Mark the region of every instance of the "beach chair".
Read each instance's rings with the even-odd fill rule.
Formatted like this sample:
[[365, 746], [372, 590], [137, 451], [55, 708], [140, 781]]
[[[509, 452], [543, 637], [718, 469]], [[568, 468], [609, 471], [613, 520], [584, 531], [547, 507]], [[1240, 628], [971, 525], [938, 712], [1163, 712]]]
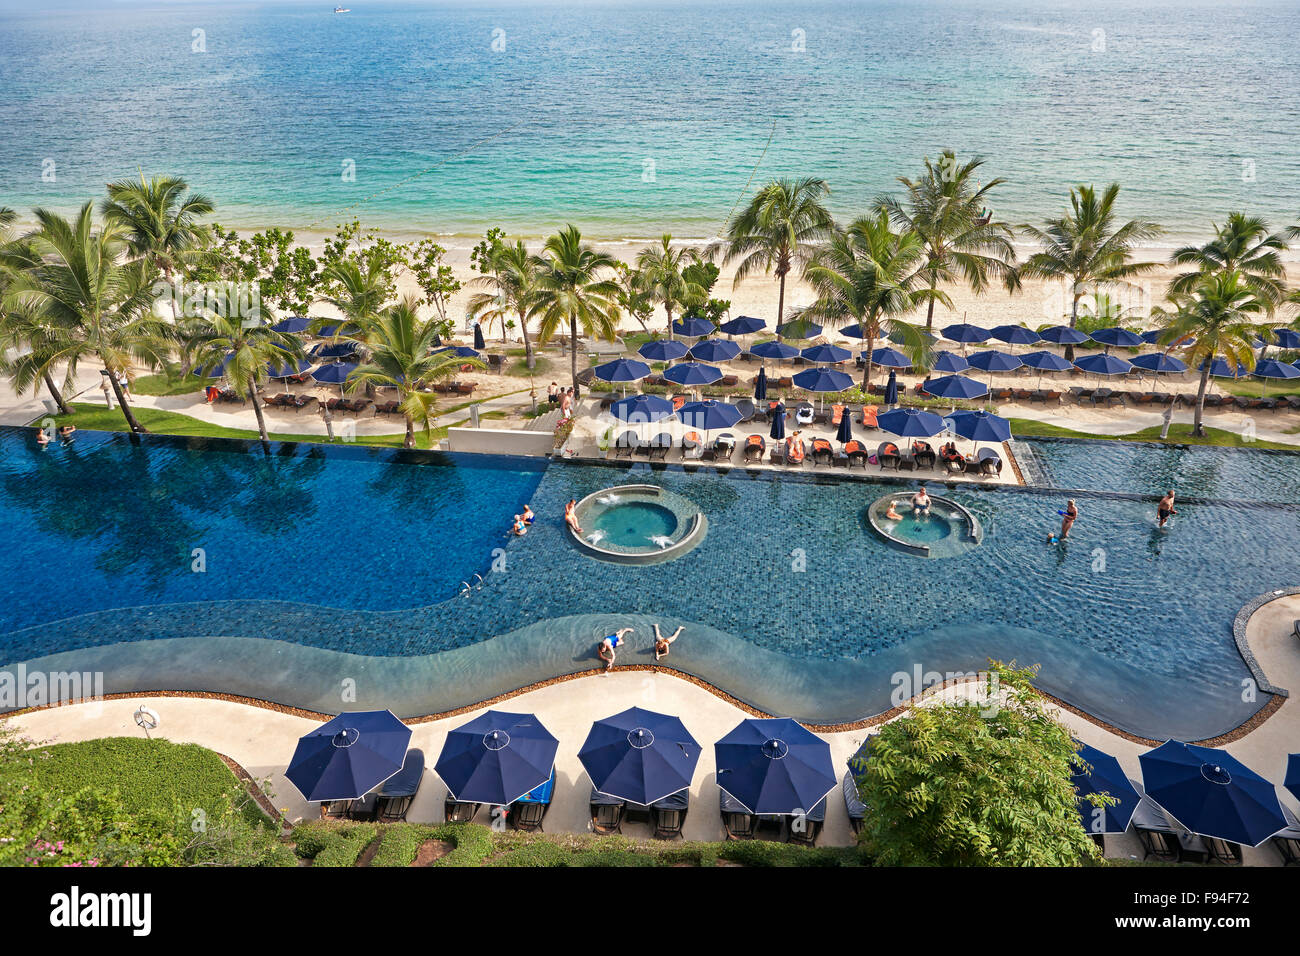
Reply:
[[844, 450], [848, 460], [849, 467], [859, 465], [865, 469], [868, 458], [868, 453], [866, 448], [859, 442], [855, 440], [849, 442], [845, 445]]
[[1012, 389], [1013, 396], [1016, 401], [1023, 402], [1032, 402], [1033, 394], [1029, 389]]
[[621, 433], [616, 440], [614, 447], [616, 458], [630, 458], [635, 450], [640, 444], [637, 434], [634, 430], [628, 429]]
[[1203, 862], [1206, 852], [1204, 841], [1198, 835], [1186, 834], [1181, 840], [1179, 833], [1169, 822], [1161, 808], [1148, 797], [1139, 782], [1132, 781], [1141, 798], [1131, 820], [1131, 825], [1138, 837], [1144, 852], [1143, 860], [1153, 856], [1164, 862], [1175, 862], [1182, 861]]
[[807, 455], [807, 447], [802, 439], [786, 439], [784, 459], [786, 467], [802, 467]]
[[866, 428], [878, 428], [877, 416], [878, 410], [878, 406], [872, 405], [863, 405], [861, 409], [861, 415], [858, 422]]
[[959, 474], [964, 473], [967, 469], [967, 463], [965, 459], [960, 457], [956, 458], [945, 458], [943, 463], [945, 471], [950, 474]]
[[1203, 836], [1208, 855], [1207, 862], [1233, 866], [1241, 865], [1243, 857], [1242, 848], [1240, 844], [1213, 837]]
[[811, 456], [814, 464], [820, 464], [831, 465], [834, 455], [834, 451], [829, 441], [818, 438], [811, 441]]
[[653, 836], [657, 839], [673, 839], [680, 838], [689, 807], [689, 789], [684, 789], [653, 803], [650, 807]]
[[933, 468], [937, 462], [937, 457], [932, 447], [928, 442], [922, 441], [914, 441], [912, 445], [912, 452], [917, 468], [926, 467]]
[[760, 435], [751, 435], [747, 437], [744, 454], [744, 460], [747, 462], [761, 462], [766, 451], [766, 441], [764, 437]]
[[[1224, 396], [1216, 394], [1205, 394], [1202, 405], [1206, 408], [1220, 408], [1224, 403]], [[1193, 398], [1193, 404], [1196, 402]]]
[[377, 792], [375, 819], [382, 823], [403, 822], [423, 780], [425, 761], [424, 751], [413, 747], [407, 751], [402, 768], [396, 775], [387, 779], [380, 787]]
[[456, 801], [450, 794], [444, 802], [444, 813], [445, 821], [449, 823], [467, 823], [472, 821], [482, 806], [478, 803]]
[[682, 450], [682, 457], [684, 461], [695, 460], [701, 460], [704, 454], [704, 448], [702, 440], [697, 432], [692, 431], [683, 436], [681, 444]]
[[387, 415], [396, 414], [400, 409], [400, 402], [395, 400], [381, 403], [376, 403], [374, 407], [374, 414], [377, 416], [382, 414]]
[[786, 376], [778, 377], [774, 382], [774, 386], [779, 389], [789, 389], [793, 388], [793, 382], [792, 377]]
[[883, 442], [878, 445], [876, 455], [877, 461], [882, 471], [887, 467], [898, 469], [901, 458], [897, 445], [892, 442]]
[[688, 396], [681, 394], [674, 394], [671, 399], [673, 406], [674, 412], [679, 411], [684, 404], [688, 401]]
[[1013, 396], [1013, 390], [1009, 388], [1002, 388], [996, 390], [991, 393], [991, 399], [994, 401], [1010, 401]]
[[748, 422], [754, 419], [756, 412], [754, 403], [748, 399], [743, 399], [736, 402], [735, 406], [741, 415], [740, 422]]
[[757, 825], [757, 817], [749, 812], [745, 807], [733, 798], [724, 790], [720, 790], [719, 802], [722, 821], [727, 840], [754, 839]]
[[865, 815], [865, 808], [859, 796], [857, 783], [851, 771], [846, 771], [842, 780], [842, 791], [850, 824], [855, 835], [861, 832]]
[[649, 443], [648, 456], [649, 460], [666, 460], [667, 455], [673, 444], [673, 440], [671, 434], [667, 432], [661, 432], [654, 437]]
[[731, 388], [736, 387], [739, 383], [739, 379], [737, 375], [733, 374], [726, 374], [716, 383], [718, 387], [725, 388]]
[[1286, 405], [1289, 410], [1300, 410], [1300, 396], [1291, 395], [1286, 397], [1285, 401]]
[[843, 415], [845, 414], [846, 406], [842, 404], [832, 404], [831, 409], [831, 413], [830, 424], [836, 427], [840, 425]]
[[1284, 866], [1291, 866], [1300, 865], [1300, 821], [1290, 809], [1283, 804], [1282, 811], [1288, 826], [1271, 837], [1271, 841], [1282, 857]]
[[592, 832], [603, 835], [620, 833], [627, 804], [623, 799], [602, 793], [593, 787], [589, 801]]
[[304, 408], [318, 401], [317, 396], [304, 394], [293, 397], [293, 405], [295, 412], [299, 411]]
[[785, 819], [785, 839], [788, 843], [807, 846], [815, 846], [824, 825], [826, 808], [826, 800], [824, 796], [821, 801], [803, 816], [793, 815]]
[[517, 830], [528, 832], [542, 831], [544, 818], [552, 800], [555, 782], [554, 766], [547, 781], [514, 802], [511, 806], [508, 816], [512, 826]]
[[804, 426], [812, 424], [815, 417], [813, 406], [809, 403], [803, 402], [796, 407], [795, 416], [796, 421], [799, 425]]
[[712, 447], [713, 460], [718, 461], [730, 461], [734, 453], [736, 441], [735, 436], [729, 433], [724, 433], [715, 440]]
[[990, 448], [982, 448], [979, 452], [977, 459], [980, 474], [984, 476], [996, 476], [1001, 474], [1003, 465], [1002, 460], [996, 451]]

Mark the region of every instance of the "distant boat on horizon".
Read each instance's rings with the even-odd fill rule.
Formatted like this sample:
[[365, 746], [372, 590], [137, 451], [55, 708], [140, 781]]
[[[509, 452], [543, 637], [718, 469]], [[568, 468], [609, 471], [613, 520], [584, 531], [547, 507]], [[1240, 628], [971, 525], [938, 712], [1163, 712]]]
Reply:
[[333, 12], [336, 14], [346, 13], [351, 12], [349, 8], [335, 7]]

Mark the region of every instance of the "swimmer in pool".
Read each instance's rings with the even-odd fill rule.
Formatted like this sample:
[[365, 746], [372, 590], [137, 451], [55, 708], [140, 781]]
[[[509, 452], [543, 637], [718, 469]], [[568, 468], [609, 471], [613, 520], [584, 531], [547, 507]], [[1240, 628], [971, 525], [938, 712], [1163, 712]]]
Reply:
[[654, 645], [654, 653], [656, 661], [669, 654], [671, 644], [675, 642], [684, 629], [684, 626], [679, 626], [675, 632], [666, 638], [661, 634], [657, 621], [654, 625], [655, 640]]
[[923, 485], [918, 490], [911, 500], [911, 504], [915, 515], [920, 515], [928, 513], [930, 506], [930, 499]]
[[598, 645], [597, 652], [599, 658], [605, 662], [605, 672], [608, 673], [613, 667], [616, 656], [615, 649], [625, 643], [624, 635], [633, 632], [633, 627], [627, 627], [619, 630], [614, 633], [603, 638]]
[[1074, 523], [1079, 515], [1079, 511], [1074, 499], [1068, 499], [1065, 510], [1061, 512], [1062, 518], [1059, 540], [1063, 541], [1068, 537]]
[[522, 515], [520, 516], [526, 525], [531, 525], [535, 519], [535, 515], [529, 504], [525, 504], [525, 505]]
[[527, 526], [522, 515], [514, 515], [514, 523], [511, 530], [512, 534], [519, 536], [523, 536], [528, 531]]
[[1158, 502], [1157, 509], [1158, 527], [1163, 529], [1171, 516], [1178, 514], [1178, 512], [1174, 507], [1175, 492], [1171, 489]]

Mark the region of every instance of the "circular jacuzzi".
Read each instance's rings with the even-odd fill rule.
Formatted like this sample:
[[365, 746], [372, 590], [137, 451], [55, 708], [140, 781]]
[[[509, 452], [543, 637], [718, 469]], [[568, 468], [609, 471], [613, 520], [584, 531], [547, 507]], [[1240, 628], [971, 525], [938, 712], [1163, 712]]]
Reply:
[[[913, 555], [933, 558], [958, 556], [978, 547], [983, 537], [983, 528], [972, 513], [952, 499], [930, 495], [930, 508], [924, 512], [914, 511], [911, 502], [913, 492], [889, 494], [875, 501], [868, 507], [866, 516], [871, 529], [889, 545]], [[898, 518], [887, 517], [891, 503]]]
[[624, 485], [605, 489], [587, 496], [575, 505], [575, 514], [582, 533], [568, 529], [571, 538], [580, 550], [594, 558], [623, 564], [653, 564], [674, 559], [691, 550], [703, 539], [707, 529], [707, 521], [703, 513], [688, 499], [653, 485]]

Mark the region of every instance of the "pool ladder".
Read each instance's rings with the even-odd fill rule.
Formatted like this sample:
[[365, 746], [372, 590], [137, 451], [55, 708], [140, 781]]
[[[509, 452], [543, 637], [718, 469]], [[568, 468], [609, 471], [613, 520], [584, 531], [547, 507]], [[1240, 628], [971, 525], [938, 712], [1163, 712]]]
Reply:
[[461, 581], [462, 589], [460, 592], [460, 597], [468, 597], [472, 591], [482, 591], [485, 582], [481, 574], [474, 574], [476, 584], [472, 585], [466, 581]]

